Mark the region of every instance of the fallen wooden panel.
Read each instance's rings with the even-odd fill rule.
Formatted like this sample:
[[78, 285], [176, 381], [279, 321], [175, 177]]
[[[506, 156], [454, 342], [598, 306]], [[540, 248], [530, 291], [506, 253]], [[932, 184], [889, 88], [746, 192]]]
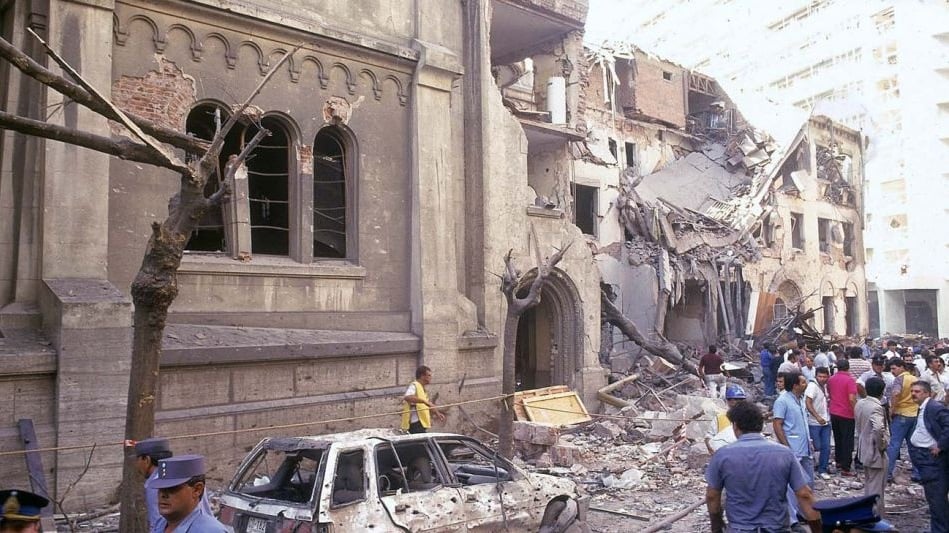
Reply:
[[578, 395], [573, 391], [569, 391], [523, 399], [523, 405], [529, 420], [533, 422], [561, 426], [575, 424], [592, 420]]
[[515, 392], [514, 397], [514, 404], [515, 420], [530, 421], [524, 408], [523, 400], [526, 398], [531, 398], [544, 395], [555, 394], [570, 391], [569, 387], [565, 385], [559, 385], [542, 388]]

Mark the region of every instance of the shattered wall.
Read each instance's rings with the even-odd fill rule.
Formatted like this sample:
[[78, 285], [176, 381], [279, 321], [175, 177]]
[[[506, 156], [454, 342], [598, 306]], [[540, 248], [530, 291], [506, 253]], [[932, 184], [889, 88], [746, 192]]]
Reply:
[[[754, 233], [762, 254], [762, 261], [749, 267], [749, 279], [754, 275], [755, 284], [761, 292], [778, 294], [791, 313], [797, 305], [803, 310], [820, 307], [828, 297], [834, 306], [829, 312], [818, 311], [814, 320], [816, 329], [823, 331], [826, 320], [832, 322], [831, 335], [862, 335], [868, 332], [868, 316], [862, 233], [861, 199], [858, 192], [862, 190], [862, 142], [859, 134], [821, 117], [815, 117], [806, 125], [804, 138], [786, 160], [772, 186], [772, 211], [760, 221], [761, 231]], [[847, 155], [853, 163], [849, 179], [844, 183], [835, 183], [855, 192], [850, 200], [826, 195], [828, 188], [835, 184], [817, 162], [818, 151], [833, 145], [839, 155]], [[792, 217], [796, 217], [803, 225], [799, 232], [804, 244], [796, 248], [792, 239]], [[847, 317], [847, 298], [855, 298], [857, 317]], [[801, 297], [795, 301], [787, 301], [787, 287], [793, 287]], [[840, 165], [842, 158], [826, 161], [824, 165]], [[835, 180], [840, 180], [840, 168], [834, 168]], [[792, 184], [780, 177], [794, 175]], [[767, 307], [761, 311], [774, 314], [773, 308]], [[851, 231], [845, 231], [845, 225], [850, 225]]]

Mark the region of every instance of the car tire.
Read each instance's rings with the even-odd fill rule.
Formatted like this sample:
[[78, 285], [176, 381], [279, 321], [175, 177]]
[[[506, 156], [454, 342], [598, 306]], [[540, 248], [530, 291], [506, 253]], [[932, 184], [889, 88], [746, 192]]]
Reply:
[[550, 502], [545, 511], [539, 531], [539, 533], [587, 533], [589, 530], [585, 523], [579, 519], [579, 508], [577, 502], [572, 499], [559, 499]]

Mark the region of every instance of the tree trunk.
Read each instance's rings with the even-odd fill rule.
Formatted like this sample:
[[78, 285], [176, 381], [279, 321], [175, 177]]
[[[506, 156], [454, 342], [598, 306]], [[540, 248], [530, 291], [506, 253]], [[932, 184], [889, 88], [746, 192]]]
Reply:
[[[523, 313], [540, 303], [543, 289], [553, 269], [560, 261], [572, 243], [566, 245], [545, 260], [541, 260], [538, 240], [531, 226], [531, 234], [535, 243], [535, 252], [537, 267], [532, 280], [530, 274], [523, 274], [515, 268], [511, 249], [504, 257], [505, 271], [502, 277], [501, 290], [508, 302], [504, 334], [504, 350], [502, 356], [502, 392], [505, 396], [503, 400], [499, 417], [499, 452], [506, 458], [512, 458], [514, 453], [513, 436], [513, 396], [516, 385], [516, 347], [517, 329], [520, 317]], [[517, 296], [523, 289], [527, 289], [527, 294], [523, 297]]]
[[499, 441], [499, 452], [503, 457], [512, 458], [514, 453], [513, 438], [514, 405], [513, 396], [516, 386], [516, 341], [519, 321], [523, 311], [517, 312], [509, 305], [504, 327], [504, 342], [502, 368], [503, 373], [502, 386], [502, 394], [506, 396], [500, 415], [498, 435]]
[[660, 341], [656, 343], [649, 341], [640, 331], [634, 322], [625, 316], [622, 312], [609, 298], [606, 294], [601, 292], [601, 305], [603, 320], [607, 321], [617, 327], [632, 341], [648, 352], [683, 368], [694, 375], [699, 375], [694, 362], [684, 356], [675, 345], [660, 335]]

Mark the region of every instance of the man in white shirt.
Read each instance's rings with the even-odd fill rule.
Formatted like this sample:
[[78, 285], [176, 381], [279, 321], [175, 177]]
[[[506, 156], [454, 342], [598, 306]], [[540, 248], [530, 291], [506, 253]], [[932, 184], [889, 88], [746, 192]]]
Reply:
[[947, 390], [949, 390], [949, 371], [946, 371], [943, 360], [939, 357], [931, 355], [926, 358], [927, 368], [921, 373], [921, 377], [930, 383], [934, 397], [937, 402], [945, 403]]
[[830, 445], [831, 427], [825, 386], [830, 376], [828, 368], [824, 367], [815, 368], [816, 376], [814, 380], [809, 381], [804, 393], [808, 427], [811, 439], [818, 455], [817, 473], [824, 479], [830, 479], [828, 471], [830, 452]]
[[[885, 356], [881, 355], [874, 357], [871, 361], [871, 370], [863, 373], [857, 380], [858, 392], [861, 398], [866, 396], [865, 386], [868, 379], [875, 377], [883, 379], [887, 390], [895, 379], [892, 373], [884, 371], [886, 364]], [[884, 406], [888, 406], [888, 397], [884, 394], [881, 400]]]
[[919, 471], [920, 482], [923, 486], [930, 513], [930, 530], [934, 532], [949, 532], [949, 506], [946, 502], [949, 495], [949, 408], [937, 402], [932, 401], [930, 384], [926, 381], [918, 380], [911, 385], [912, 400], [919, 406], [915, 427], [910, 437], [909, 450], [912, 462]]
[[793, 348], [787, 355], [786, 361], [780, 365], [778, 372], [779, 374], [784, 373], [800, 373], [800, 368], [797, 363], [799, 359], [799, 351]]
[[830, 359], [826, 352], [828, 346], [822, 344], [814, 358], [814, 366], [820, 368], [822, 367], [827, 368], [831, 368]]

